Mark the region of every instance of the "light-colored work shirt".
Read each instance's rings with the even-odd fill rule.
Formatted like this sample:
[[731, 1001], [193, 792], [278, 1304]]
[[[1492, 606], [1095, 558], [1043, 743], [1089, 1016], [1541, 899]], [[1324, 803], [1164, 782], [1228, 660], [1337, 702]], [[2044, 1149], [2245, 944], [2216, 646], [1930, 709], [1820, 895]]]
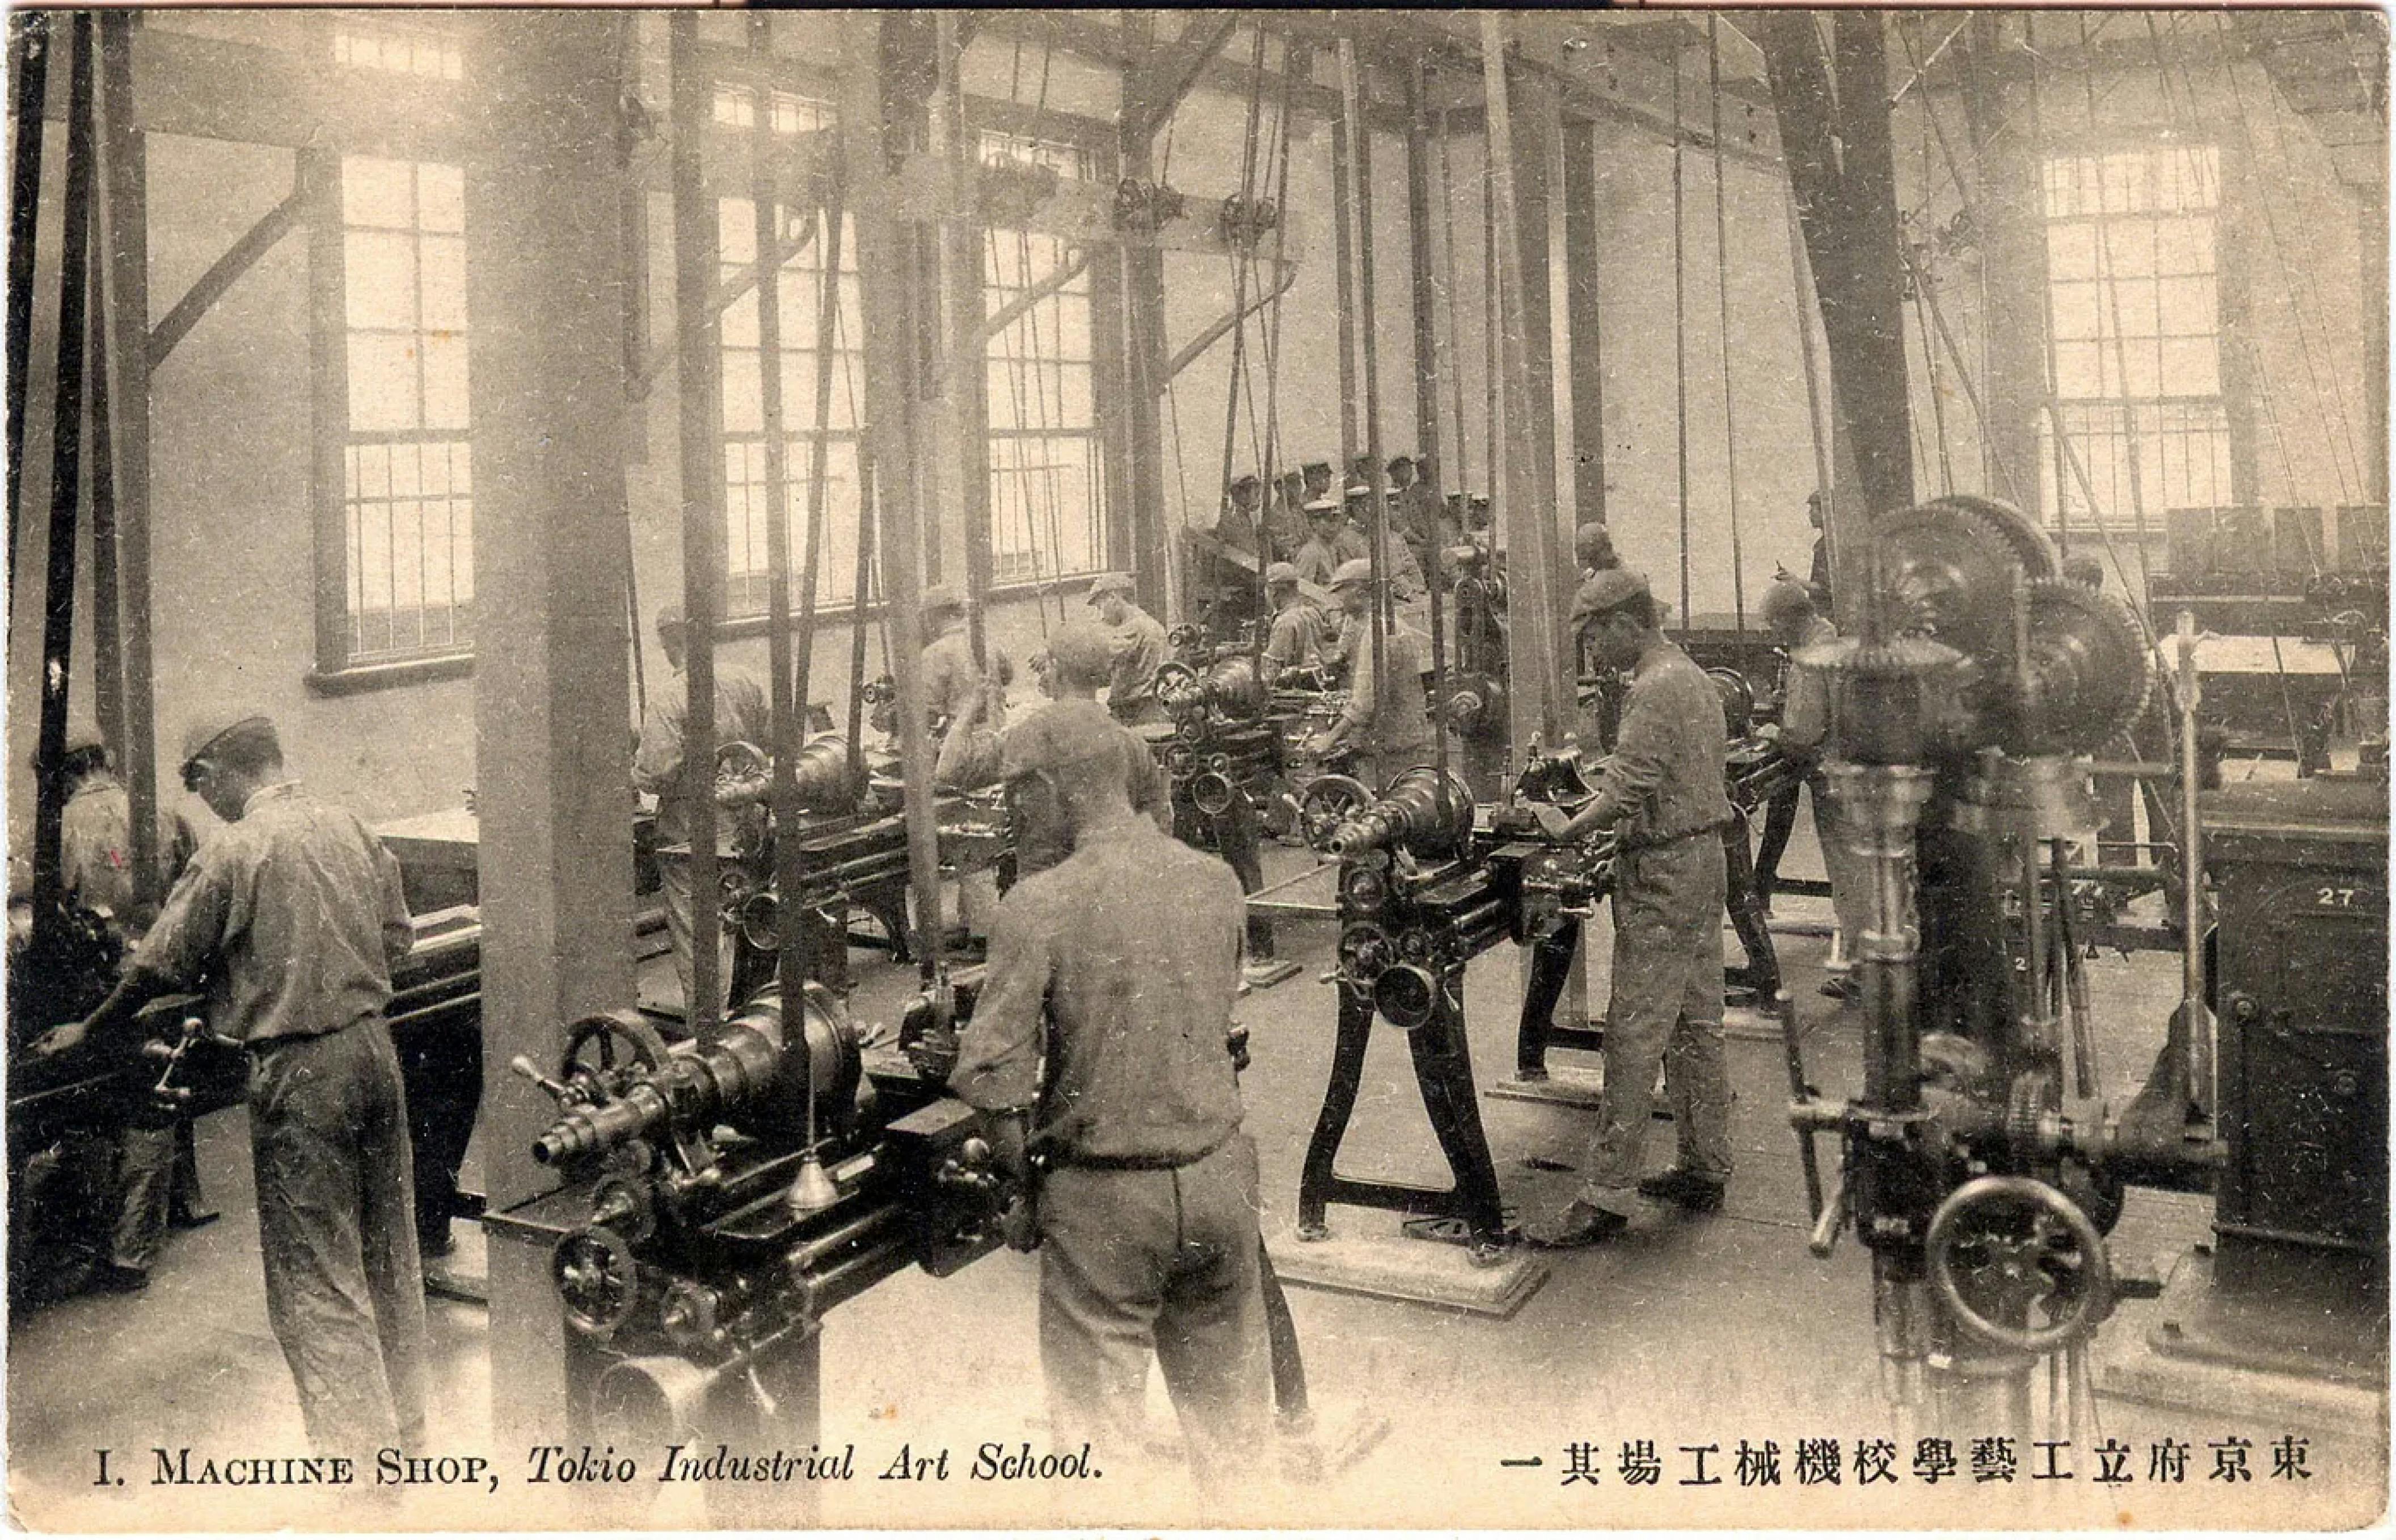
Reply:
[[1312, 604], [1298, 599], [1282, 607], [1273, 617], [1263, 654], [1267, 666], [1264, 679], [1268, 686], [1285, 670], [1321, 667], [1329, 626], [1321, 611]]
[[[661, 845], [687, 844], [690, 825], [682, 788], [688, 718], [687, 676], [678, 671], [650, 687], [639, 746], [632, 767], [634, 787], [657, 796], [657, 837]], [[742, 740], [769, 749], [770, 713], [764, 688], [754, 678], [737, 670], [719, 670], [715, 678], [714, 736], [718, 744]]]
[[[129, 792], [113, 775], [102, 774], [87, 779], [70, 795], [61, 814], [62, 883], [67, 895], [101, 916], [121, 923], [130, 921], [133, 898]], [[189, 856], [193, 843], [188, 826], [163, 807], [157, 814], [157, 849], [169, 872], [179, 871]]]
[[1108, 691], [1108, 708], [1120, 721], [1137, 720], [1154, 701], [1154, 680], [1158, 667], [1168, 659], [1166, 632], [1163, 623], [1136, 605], [1131, 605], [1116, 634], [1116, 650]]
[[1387, 687], [1375, 672], [1369, 617], [1351, 617], [1348, 630], [1352, 664], [1349, 702], [1337, 728], [1338, 738], [1378, 757], [1429, 750], [1434, 741], [1422, 679], [1427, 668], [1423, 639], [1404, 626], [1391, 625], [1384, 637]]
[[[968, 791], [996, 782], [1003, 773], [1007, 733], [1028, 726], [1051, 711], [1092, 713], [1121, 734], [1125, 760], [1125, 790], [1134, 810], [1148, 815], [1165, 833], [1171, 834], [1173, 820], [1170, 784], [1148, 742], [1133, 730], [1120, 726], [1095, 700], [1071, 697], [1047, 703], [1010, 728], [995, 729], [978, 721], [962, 737], [952, 735], [951, 751], [943, 754], [942, 786]], [[1017, 807], [1015, 849], [1018, 880], [1059, 864], [1072, 850], [1072, 842], [1059, 809], [1055, 817], [1028, 817]]]
[[1339, 566], [1350, 561], [1368, 558], [1370, 546], [1361, 532], [1343, 524], [1326, 541], [1318, 535], [1310, 535], [1291, 559], [1301, 579], [1326, 587]]
[[1732, 815], [1724, 786], [1725, 723], [1719, 688], [1677, 644], [1660, 638], [1641, 654], [1633, 672], [1613, 752], [1602, 770], [1597, 787], [1598, 825], [1617, 827], [1629, 845], [1658, 843], [1719, 828]]
[[[992, 1112], [1038, 1108], [1036, 1132], [1066, 1160], [1162, 1166], [1186, 1164], [1222, 1146], [1239, 1128], [1243, 1109], [1226, 1039], [1236, 989], [1245, 911], [1239, 883], [1224, 861], [1179, 844], [1134, 814], [1085, 831], [1072, 857], [1017, 884], [1002, 902], [991, 932], [988, 969], [949, 1086], [966, 1103]], [[1045, 1096], [1040, 1074], [1044, 1055], [1050, 1059]]]
[[1781, 714], [1780, 743], [1791, 752], [1809, 757], [1818, 750], [1830, 727], [1829, 681], [1823, 670], [1796, 662], [1794, 657], [1807, 649], [1837, 641], [1840, 635], [1831, 622], [1817, 614], [1813, 617], [1802, 641], [1790, 650], [1791, 660], [1787, 671]]
[[397, 861], [366, 824], [350, 811], [321, 802], [293, 781], [260, 789], [246, 802], [243, 816], [202, 844], [134, 953], [129, 965], [178, 988], [209, 981], [209, 1021], [214, 1030], [246, 1042], [325, 1035], [381, 1010], [391, 998], [390, 968], [407, 954], [413, 938]]

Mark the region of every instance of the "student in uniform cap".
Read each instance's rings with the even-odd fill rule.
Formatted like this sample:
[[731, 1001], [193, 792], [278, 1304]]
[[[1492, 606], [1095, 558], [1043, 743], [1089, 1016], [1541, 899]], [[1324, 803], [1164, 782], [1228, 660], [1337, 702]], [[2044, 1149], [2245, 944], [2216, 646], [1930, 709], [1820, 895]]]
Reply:
[[261, 713], [239, 712], [197, 724], [185, 738], [181, 777], [228, 826], [203, 844], [132, 954], [118, 987], [88, 1017], [49, 1032], [33, 1051], [56, 1055], [87, 1041], [125, 1038], [148, 1000], [207, 981], [210, 1029], [242, 1042], [249, 1055], [248, 1114], [269, 1320], [293, 1374], [309, 1442], [317, 1453], [364, 1458], [381, 1447], [424, 1448], [426, 1329], [402, 1078], [382, 1011], [392, 996], [390, 967], [408, 951], [413, 936], [396, 860], [357, 816], [317, 800], [286, 774], [274, 724]]
[[[1579, 840], [1610, 830], [1617, 836], [1616, 924], [1601, 1122], [1576, 1200], [1528, 1232], [1539, 1244], [1567, 1248], [1603, 1241], [1627, 1226], [1634, 1192], [1702, 1211], [1718, 1207], [1733, 1163], [1726, 1128], [1729, 1093], [1723, 1062], [1721, 931], [1726, 894], [1726, 861], [1720, 834], [1732, 815], [1724, 792], [1725, 724], [1720, 697], [1711, 680], [1657, 630], [1656, 608], [1644, 577], [1617, 568], [1584, 581], [1573, 604], [1572, 625], [1603, 666], [1634, 670], [1619, 733], [1591, 803], [1577, 816], [1540, 803], [1539, 819], [1552, 839]], [[1642, 1181], [1642, 1157], [1658, 1065], [1666, 1068], [1681, 1157], [1672, 1170]]]
[[1364, 535], [1346, 522], [1341, 502], [1325, 495], [1305, 504], [1310, 534], [1291, 560], [1299, 579], [1327, 587], [1341, 565], [1351, 561], [1368, 558], [1370, 548]]
[[1322, 668], [1324, 648], [1328, 640], [1326, 620], [1320, 610], [1299, 593], [1299, 571], [1292, 563], [1277, 562], [1268, 567], [1264, 578], [1272, 610], [1272, 618], [1264, 649], [1264, 683], [1271, 688], [1290, 674]]
[[1169, 715], [1154, 694], [1154, 677], [1158, 667], [1169, 658], [1165, 628], [1133, 601], [1134, 584], [1127, 573], [1106, 573], [1093, 581], [1085, 602], [1097, 608], [1100, 621], [1116, 633], [1116, 651], [1108, 690], [1108, 709], [1119, 723], [1133, 727], [1169, 721]]
[[1036, 715], [1009, 736], [1005, 773], [1018, 806], [1053, 806], [1072, 833], [1072, 856], [1012, 888], [999, 907], [984, 984], [948, 1085], [958, 1097], [992, 1115], [1000, 1160], [1021, 1172], [1027, 1148], [1044, 1154], [1047, 1170], [1032, 1201], [1009, 1216], [1010, 1242], [1041, 1252], [1038, 1335], [1054, 1440], [1062, 1448], [1088, 1440], [1112, 1465], [1146, 1452], [1146, 1387], [1152, 1356], [1179, 1415], [1201, 1494], [1217, 1499], [1247, 1484], [1271, 1427], [1272, 1395], [1263, 1287], [1258, 1165], [1226, 1041], [1239, 974], [1243, 895], [1224, 863], [1170, 840], [1126, 801], [1123, 735], [1094, 713], [1059, 709]]
[[1378, 792], [1400, 773], [1435, 758], [1435, 741], [1421, 676], [1429, 670], [1421, 638], [1408, 628], [1392, 623], [1384, 636], [1383, 675], [1376, 675], [1370, 630], [1373, 586], [1370, 561], [1359, 559], [1345, 563], [1333, 577], [1332, 590], [1344, 613], [1351, 677], [1348, 706], [1333, 726], [1309, 742], [1311, 753], [1327, 755], [1351, 749], [1356, 751], [1357, 777]]
[[[690, 810], [683, 789], [689, 705], [686, 673], [687, 627], [680, 608], [669, 606], [659, 613], [655, 626], [671, 673], [651, 684], [631, 776], [635, 790], [655, 795], [658, 863], [672, 960], [686, 1012], [696, 1020], [693, 903], [690, 872]], [[739, 740], [769, 748], [770, 716], [764, 685], [745, 670], [723, 665], [720, 657], [714, 679], [714, 740], [719, 745]], [[718, 995], [730, 987], [731, 935], [719, 931]]]

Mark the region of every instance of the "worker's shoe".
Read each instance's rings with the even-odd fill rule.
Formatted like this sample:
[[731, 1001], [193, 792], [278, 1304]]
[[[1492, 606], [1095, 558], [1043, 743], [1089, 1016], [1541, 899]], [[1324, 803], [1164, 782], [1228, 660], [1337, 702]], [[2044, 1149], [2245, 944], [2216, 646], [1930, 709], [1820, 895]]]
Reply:
[[1682, 1167], [1674, 1167], [1639, 1182], [1636, 1188], [1642, 1196], [1653, 1200], [1671, 1202], [1694, 1213], [1712, 1213], [1723, 1207], [1725, 1182]]
[[1852, 976], [1842, 975], [1828, 978], [1820, 987], [1819, 992], [1826, 997], [1844, 1002], [1856, 1000], [1858, 990]]
[[111, 1262], [100, 1265], [91, 1274], [88, 1286], [95, 1292], [122, 1294], [140, 1293], [150, 1285], [150, 1274], [146, 1268], [126, 1267]]
[[1524, 1236], [1533, 1245], [1544, 1249], [1576, 1249], [1603, 1243], [1629, 1228], [1628, 1216], [1577, 1199], [1565, 1208], [1546, 1220], [1525, 1227]]

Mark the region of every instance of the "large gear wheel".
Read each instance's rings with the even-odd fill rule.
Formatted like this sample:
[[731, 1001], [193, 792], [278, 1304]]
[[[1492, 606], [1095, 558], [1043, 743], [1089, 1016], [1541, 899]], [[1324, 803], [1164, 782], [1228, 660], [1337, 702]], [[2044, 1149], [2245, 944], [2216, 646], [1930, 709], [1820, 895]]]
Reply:
[[1985, 664], [2008, 661], [2012, 651], [2011, 596], [2017, 571], [2037, 579], [2052, 573], [2051, 547], [2043, 569], [2024, 548], [2017, 524], [1971, 506], [1933, 503], [1895, 512], [1881, 519], [1874, 531], [1878, 558], [1878, 590], [1873, 600], [1890, 631], [1932, 637]]
[[2060, 578], [2032, 582], [2028, 593], [2030, 697], [2024, 704], [2023, 728], [2030, 751], [2096, 753], [2128, 729], [2146, 707], [2152, 685], [2153, 661], [2134, 616], [2119, 602]]
[[1970, 515], [1978, 527], [2004, 541], [2023, 566], [2026, 576], [2035, 580], [2060, 573], [2060, 555], [2050, 536], [2028, 515], [2008, 502], [1969, 494], [1951, 494], [1931, 500], [1926, 507], [1952, 510]]

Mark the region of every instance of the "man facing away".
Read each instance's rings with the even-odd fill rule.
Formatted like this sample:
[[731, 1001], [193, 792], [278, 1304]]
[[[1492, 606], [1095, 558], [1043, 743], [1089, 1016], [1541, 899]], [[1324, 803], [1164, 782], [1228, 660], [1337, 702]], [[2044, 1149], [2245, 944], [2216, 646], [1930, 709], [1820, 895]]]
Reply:
[[1038, 1338], [1055, 1435], [1061, 1445], [1091, 1441], [1099, 1462], [1137, 1461], [1145, 1447], [1145, 1389], [1151, 1355], [1162, 1368], [1202, 1491], [1218, 1499], [1248, 1480], [1271, 1426], [1271, 1385], [1263, 1289], [1258, 1174], [1227, 1040], [1239, 967], [1243, 896], [1224, 863], [1172, 841], [1129, 804], [1123, 737], [1089, 712], [1042, 711], [1008, 737], [1004, 772], [1018, 805], [1054, 808], [1072, 832], [1073, 855], [1016, 885], [999, 906], [985, 980], [949, 1084], [963, 1100], [994, 1116], [1001, 1159], [1020, 1171], [1036, 1153], [1048, 1167], [1032, 1206], [1013, 1222], [1017, 1243], [1042, 1249]]
[[202, 845], [130, 959], [119, 986], [88, 1017], [48, 1033], [35, 1051], [60, 1054], [89, 1039], [124, 1035], [147, 1000], [208, 980], [210, 1027], [243, 1044], [249, 1057], [248, 1107], [268, 1315], [293, 1374], [310, 1443], [319, 1453], [363, 1456], [382, 1446], [424, 1447], [426, 1323], [414, 1209], [408, 1130], [400, 1070], [382, 1011], [392, 994], [390, 970], [413, 941], [396, 860], [355, 815], [318, 801], [286, 775], [273, 723], [246, 712], [198, 724], [186, 737], [182, 778], [229, 827]]

